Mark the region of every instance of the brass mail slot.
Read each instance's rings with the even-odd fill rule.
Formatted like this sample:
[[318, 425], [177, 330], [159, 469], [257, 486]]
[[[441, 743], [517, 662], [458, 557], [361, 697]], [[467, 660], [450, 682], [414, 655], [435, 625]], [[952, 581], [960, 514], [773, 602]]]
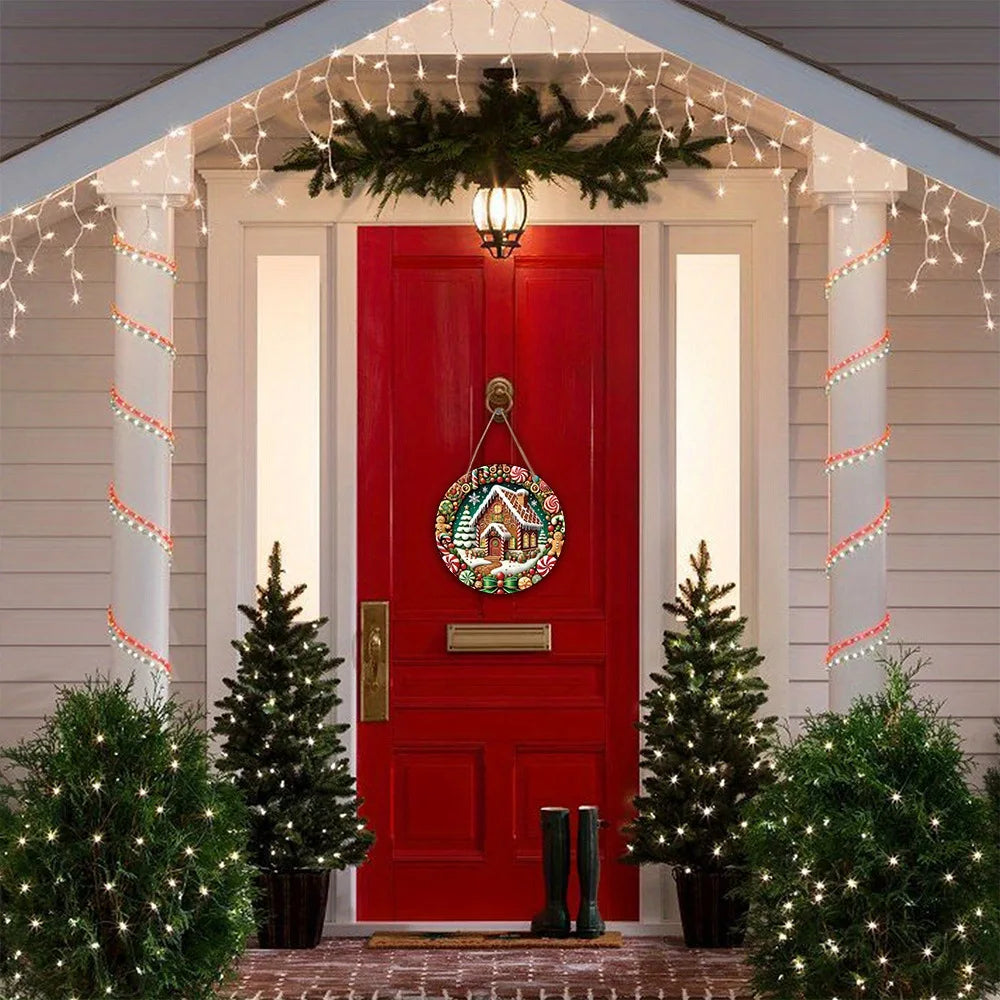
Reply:
[[485, 653], [550, 651], [552, 647], [551, 640], [551, 625], [547, 623], [507, 624], [477, 623], [459, 623], [447, 625], [447, 651], [452, 652], [478, 652]]

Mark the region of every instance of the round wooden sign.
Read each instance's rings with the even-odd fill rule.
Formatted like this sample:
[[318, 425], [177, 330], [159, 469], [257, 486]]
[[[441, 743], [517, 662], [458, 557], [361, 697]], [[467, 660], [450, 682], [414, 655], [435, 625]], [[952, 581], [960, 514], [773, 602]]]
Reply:
[[473, 469], [450, 486], [437, 510], [435, 533], [437, 547], [447, 567], [464, 584], [486, 594], [518, 593], [536, 585], [550, 573], [561, 554], [565, 539], [565, 520], [558, 497], [546, 483], [523, 467], [506, 465], [489, 465]]

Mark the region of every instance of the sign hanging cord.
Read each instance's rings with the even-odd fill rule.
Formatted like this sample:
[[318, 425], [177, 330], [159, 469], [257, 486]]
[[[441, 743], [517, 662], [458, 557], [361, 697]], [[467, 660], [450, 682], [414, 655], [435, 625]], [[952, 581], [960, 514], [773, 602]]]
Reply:
[[517, 437], [504, 409], [499, 407], [493, 411], [479, 440], [472, 453], [466, 475], [470, 473], [492, 423], [496, 420], [505, 424], [517, 449], [521, 456], [525, 466], [534, 478], [538, 479]]

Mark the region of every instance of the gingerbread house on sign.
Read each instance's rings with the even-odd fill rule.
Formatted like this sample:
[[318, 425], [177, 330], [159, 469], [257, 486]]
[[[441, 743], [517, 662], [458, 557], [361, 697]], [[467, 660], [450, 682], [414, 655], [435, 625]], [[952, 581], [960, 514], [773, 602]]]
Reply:
[[472, 517], [479, 546], [484, 550], [488, 558], [502, 558], [510, 551], [518, 551], [531, 555], [537, 549], [543, 526], [529, 503], [527, 490], [521, 489], [516, 490], [496, 484], [489, 492]]

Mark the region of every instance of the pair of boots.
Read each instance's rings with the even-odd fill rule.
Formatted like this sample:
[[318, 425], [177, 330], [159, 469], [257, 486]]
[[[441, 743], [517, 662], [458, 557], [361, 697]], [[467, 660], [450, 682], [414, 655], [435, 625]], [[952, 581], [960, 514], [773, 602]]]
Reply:
[[[570, 933], [570, 920], [567, 903], [570, 857], [569, 809], [557, 807], [546, 807], [541, 809], [543, 869], [547, 905], [532, 919], [531, 928], [533, 934], [546, 937], [567, 937]], [[605, 932], [605, 924], [598, 911], [597, 894], [599, 876], [598, 828], [599, 822], [597, 806], [580, 806], [578, 812], [579, 818], [577, 856], [577, 864], [580, 886], [580, 901], [576, 925], [576, 936], [587, 938], [598, 937]]]

